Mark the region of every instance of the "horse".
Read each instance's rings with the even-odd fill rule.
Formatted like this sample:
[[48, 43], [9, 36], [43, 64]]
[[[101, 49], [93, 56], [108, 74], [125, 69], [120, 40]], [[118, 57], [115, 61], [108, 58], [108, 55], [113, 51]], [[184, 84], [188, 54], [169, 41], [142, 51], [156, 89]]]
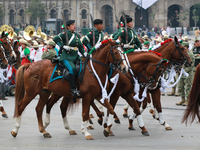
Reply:
[[200, 115], [199, 111], [200, 112], [199, 108], [200, 104], [200, 86], [199, 88], [200, 80], [200, 64], [198, 65], [197, 65], [194, 77], [192, 86], [189, 97], [188, 105], [185, 110], [183, 114], [182, 123], [186, 122], [185, 123], [187, 126], [188, 120], [191, 124], [197, 117], [197, 121], [199, 124], [200, 120]]
[[16, 55], [11, 44], [11, 40], [9, 39], [8, 38], [4, 31], [3, 31], [1, 35], [0, 44], [1, 42], [0, 46], [4, 53], [5, 53], [6, 59], [7, 59], [9, 64], [12, 65], [12, 62], [16, 60]]
[[[177, 65], [181, 66], [186, 63], [186, 65], [190, 65], [192, 64], [192, 60], [189, 57], [184, 47], [179, 43], [177, 38], [175, 36], [173, 41], [171, 40], [166, 41], [165, 43], [158, 48], [153, 51], [160, 53], [161, 53], [163, 59], [168, 59], [169, 61], [168, 65]], [[168, 130], [172, 130], [172, 129], [169, 124], [167, 124], [163, 117], [161, 104], [160, 99], [160, 84], [156, 89], [152, 90], [149, 89], [148, 91], [147, 98], [144, 100], [142, 108], [140, 109], [141, 113], [143, 112], [147, 105], [147, 101], [150, 102], [150, 97], [149, 93], [151, 93], [151, 96], [153, 101], [153, 105], [158, 113], [158, 115], [154, 116], [156, 117], [154, 118], [159, 120], [161, 125], [165, 126], [165, 129]], [[129, 118], [129, 127], [128, 127], [131, 131], [133, 128], [133, 122], [134, 118]], [[138, 102], [139, 107], [141, 103], [142, 102]], [[118, 117], [115, 119], [118, 120]]]
[[16, 55], [16, 59], [13, 61], [11, 61], [11, 64], [14, 65], [15, 69], [18, 69], [21, 65], [21, 60], [20, 53], [18, 48], [19, 46], [18, 47], [19, 43], [17, 40], [13, 40], [12, 39], [11, 44]]
[[[141, 73], [140, 75], [146, 77], [144, 78], [140, 78], [140, 80], [146, 82], [146, 79], [150, 79], [155, 72], [154, 70], [158, 69], [157, 70], [156, 74], [162, 72], [162, 67], [166, 62], [166, 60], [163, 60], [158, 56], [152, 53], [146, 52], [134, 52], [136, 53], [132, 53], [128, 54], [129, 60], [131, 66], [137, 73]], [[135, 101], [132, 97], [132, 93], [133, 83], [134, 82], [130, 73], [129, 73], [125, 75], [121, 73], [117, 71], [112, 75], [115, 76], [118, 72], [119, 74], [119, 79], [116, 87], [113, 93], [109, 99], [115, 100], [113, 105], [112, 101], [110, 100], [112, 107], [114, 108], [117, 101], [120, 95], [127, 97], [128, 100], [131, 106], [135, 108], [135, 112], [140, 118], [140, 113], [139, 108]], [[68, 123], [66, 114], [69, 103], [64, 97], [60, 106], [62, 116], [65, 129], [68, 129], [70, 134], [76, 134], [76, 132], [70, 127]], [[46, 110], [45, 129], [50, 123], [50, 111], [54, 104], [58, 101], [61, 96], [60, 96], [53, 94], [50, 99], [47, 105]], [[98, 117], [99, 117], [98, 122], [101, 126], [103, 121], [102, 114], [98, 109], [94, 103], [92, 100], [90, 104], [96, 112]], [[105, 130], [104, 131], [104, 135], [106, 136], [110, 135], [114, 135], [110, 129], [112, 125], [107, 126], [104, 126]], [[148, 132], [143, 124], [143, 123], [141, 123], [142, 134], [144, 135], [148, 135]], [[159, 77], [155, 75], [155, 80]], [[142, 122], [142, 118], [138, 121]], [[110, 91], [112, 87], [113, 86], [110, 86]], [[152, 85], [154, 84], [153, 82]]]
[[[40, 98], [38, 103], [36, 107], [37, 116], [38, 120], [39, 130], [45, 138], [50, 138], [51, 136], [45, 129], [43, 125], [42, 116], [42, 112], [44, 107], [48, 100], [49, 95], [53, 92], [57, 95], [64, 96], [69, 101], [74, 98], [71, 95], [69, 83], [65, 79], [63, 83], [61, 78], [53, 82], [49, 83], [51, 76], [54, 69], [55, 65], [50, 62], [50, 60], [42, 60], [37, 62], [29, 64], [25, 64], [18, 69], [16, 77], [16, 82], [15, 105], [15, 110], [14, 117], [16, 117], [16, 123], [14, 128], [11, 133], [13, 137], [16, 137], [21, 124], [21, 115], [27, 105], [39, 94]], [[99, 48], [95, 50], [91, 58], [87, 56], [86, 60], [89, 59], [91, 61], [85, 61], [85, 65], [87, 63], [88, 68], [94, 67], [102, 84], [106, 82], [106, 74], [112, 62], [116, 68], [125, 73], [129, 70], [123, 58], [121, 46], [114, 41], [108, 41], [103, 43]], [[94, 139], [90, 133], [88, 132], [86, 127], [89, 116], [90, 101], [94, 99], [102, 100], [104, 106], [109, 109], [109, 113], [113, 114], [113, 109], [108, 102], [108, 99], [104, 95], [106, 93], [103, 93], [103, 100], [102, 99], [101, 88], [98, 82], [94, 76], [90, 72], [91, 70], [86, 69], [83, 75], [83, 79], [81, 83], [78, 83], [78, 88], [81, 92], [82, 104], [82, 133], [84, 133], [86, 139], [90, 140]], [[34, 91], [31, 89], [35, 89]]]

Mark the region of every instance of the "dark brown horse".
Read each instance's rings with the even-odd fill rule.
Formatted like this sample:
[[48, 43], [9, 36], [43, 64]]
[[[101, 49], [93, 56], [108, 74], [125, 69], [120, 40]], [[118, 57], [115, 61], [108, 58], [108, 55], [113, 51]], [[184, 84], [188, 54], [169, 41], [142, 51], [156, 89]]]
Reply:
[[[38, 119], [39, 131], [46, 137], [51, 137], [49, 133], [45, 129], [43, 125], [42, 115], [43, 109], [48, 100], [49, 95], [53, 92], [57, 95], [64, 96], [69, 102], [72, 98], [69, 83], [66, 81], [62, 82], [62, 79], [59, 79], [53, 82], [49, 83], [55, 64], [53, 64], [48, 60], [43, 60], [30, 64], [26, 64], [20, 67], [17, 72], [16, 79], [15, 107], [15, 112], [14, 117], [18, 117], [16, 119], [15, 129], [12, 130], [11, 134], [16, 138], [20, 125], [21, 119], [21, 115], [25, 108], [35, 97], [38, 93], [40, 97], [39, 102], [36, 108], [37, 115]], [[115, 67], [126, 73], [128, 68], [124, 62], [121, 47], [118, 46], [116, 42], [109, 41], [98, 49], [95, 52], [92, 57], [94, 62], [91, 64], [90, 61], [87, 64], [90, 69], [92, 64], [94, 67], [101, 81], [101, 83], [105, 83], [106, 79], [106, 74], [111, 63], [115, 64]], [[86, 126], [89, 116], [90, 101], [94, 99], [94, 98], [99, 100], [102, 98], [101, 89], [98, 82], [94, 76], [90, 72], [88, 69], [86, 69], [83, 77], [83, 81], [79, 84], [78, 83], [78, 88], [81, 92], [82, 102], [82, 131], [85, 135], [86, 139], [94, 139], [88, 131]], [[113, 114], [114, 112], [107, 99], [105, 99], [102, 105], [106, 106], [110, 113]]]
[[12, 40], [11, 43], [14, 51], [16, 55], [16, 59], [13, 61], [11, 61], [11, 65], [14, 65], [15, 69], [18, 69], [21, 65], [21, 60], [20, 53], [18, 48], [19, 46], [19, 42], [16, 40]]
[[[189, 65], [191, 65], [192, 61], [186, 51], [184, 47], [179, 43], [177, 38], [175, 36], [173, 41], [171, 41], [167, 42], [157, 49], [155, 49], [155, 52], [157, 52], [161, 53], [163, 59], [168, 59], [169, 61], [168, 65], [178, 65], [182, 66], [185, 62], [186, 63]], [[143, 105], [141, 109], [141, 113], [143, 112], [147, 105], [147, 102], [151, 102], [149, 93], [151, 94], [152, 102], [153, 100], [153, 105], [158, 113], [158, 114], [155, 118], [159, 120], [161, 125], [164, 125], [166, 130], [172, 130], [172, 128], [166, 122], [163, 117], [161, 104], [160, 97], [160, 87], [159, 85], [156, 89], [152, 90], [148, 90], [148, 94], [146, 99], [144, 100]], [[132, 129], [133, 127], [133, 122], [134, 118], [130, 118], [129, 121], [129, 129]], [[139, 107], [141, 104], [139, 101], [138, 103]]]
[[[147, 82], [146, 79], [150, 79], [155, 72], [155, 71], [157, 67], [157, 72], [155, 76], [155, 81], [158, 78], [165, 66], [162, 68], [163, 64], [165, 64], [167, 60], [163, 60], [158, 56], [152, 53], [146, 52], [134, 52], [136, 53], [132, 53], [128, 54], [129, 61], [131, 66], [136, 72], [140, 74], [140, 73], [146, 78], [141, 78], [139, 79], [143, 82]], [[121, 73], [119, 71], [114, 73], [116, 74], [112, 75], [114, 76], [118, 73], [119, 73], [119, 80], [113, 94], [111, 95], [110, 99], [115, 100], [116, 100], [114, 105], [112, 102], [113, 109], [120, 95], [127, 99], [127, 100], [134, 109], [136, 114], [141, 118], [139, 121], [141, 126], [140, 126], [142, 130], [142, 134], [147, 135], [148, 135], [148, 133], [144, 125], [141, 117], [140, 114], [139, 108], [136, 102], [133, 98], [132, 92], [133, 85], [132, 83], [134, 82], [132, 77], [130, 73], [129, 73], [125, 75]], [[75, 134], [75, 132], [69, 125], [67, 119], [66, 113], [69, 103], [66, 98], [63, 98], [63, 100], [60, 106], [61, 112], [62, 115], [65, 128], [68, 129], [70, 134]], [[50, 111], [53, 105], [58, 101], [61, 96], [60, 96], [53, 94], [46, 108], [47, 115], [46, 116], [45, 123], [45, 127], [49, 125], [50, 121]], [[101, 125], [103, 121], [102, 114], [98, 109], [94, 103], [94, 101], [91, 101], [91, 105], [95, 110], [97, 114], [99, 117], [98, 121]], [[106, 128], [104, 132], [105, 136], [108, 136], [108, 134], [113, 135], [112, 131], [110, 129], [112, 125], [113, 124], [109, 124], [108, 127], [103, 126]], [[155, 82], [151, 84], [153, 85], [157, 85], [156, 84]], [[137, 78], [138, 74], [136, 74]], [[111, 90], [112, 86], [110, 86]]]
[[200, 85], [199, 87], [200, 83], [200, 63], [196, 68], [196, 69], [193, 82], [189, 97], [188, 105], [184, 112], [183, 119], [182, 117], [182, 122], [183, 124], [185, 121], [186, 126], [189, 120], [190, 123], [194, 122], [195, 119], [197, 119], [198, 124], [200, 121], [200, 108], [199, 110], [200, 104]]

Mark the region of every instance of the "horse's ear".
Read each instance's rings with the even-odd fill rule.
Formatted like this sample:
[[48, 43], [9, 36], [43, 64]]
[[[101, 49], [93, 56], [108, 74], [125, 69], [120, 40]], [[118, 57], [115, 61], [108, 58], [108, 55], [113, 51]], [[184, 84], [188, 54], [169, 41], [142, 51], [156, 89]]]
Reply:
[[178, 43], [178, 39], [175, 35], [174, 38], [175, 43], [179, 44]]
[[166, 59], [165, 58], [162, 62], [162, 65], [167, 65], [169, 61]]
[[13, 47], [16, 46], [17, 46], [18, 42], [19, 41], [15, 40], [12, 45]]
[[5, 36], [5, 32], [3, 31], [1, 35], [1, 39]]

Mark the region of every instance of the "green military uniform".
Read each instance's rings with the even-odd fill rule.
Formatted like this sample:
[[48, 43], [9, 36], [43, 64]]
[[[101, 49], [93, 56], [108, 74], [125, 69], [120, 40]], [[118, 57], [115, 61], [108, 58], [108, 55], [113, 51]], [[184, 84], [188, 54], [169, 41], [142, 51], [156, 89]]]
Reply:
[[[68, 37], [68, 46], [66, 42], [66, 37], [65, 33], [62, 33], [58, 35], [53, 39], [56, 44], [61, 47], [62, 45], [64, 49], [59, 59], [59, 61], [63, 62], [63, 63], [65, 66], [69, 71], [69, 81], [73, 97], [74, 96], [79, 97], [80, 95], [80, 91], [77, 91], [76, 88], [75, 75], [76, 73], [75, 64], [78, 58], [79, 58], [78, 51], [84, 56], [85, 51], [81, 42], [80, 39], [79, 35], [75, 32], [71, 32], [70, 30], [67, 31]], [[75, 22], [75, 20], [68, 20], [66, 23], [67, 26], [69, 26]]]
[[55, 49], [52, 49], [47, 52], [44, 52], [42, 55], [42, 59], [49, 59], [50, 60], [56, 57], [57, 55], [57, 53]]
[[[178, 86], [178, 91], [182, 99], [182, 102], [181, 100], [180, 105], [184, 103], [185, 99], [185, 97], [188, 99], [192, 85], [193, 81], [194, 74], [193, 70], [194, 66], [194, 56], [192, 51], [189, 51], [188, 54], [190, 58], [191, 58], [193, 63], [192, 64], [190, 67], [186, 67], [184, 70], [188, 73], [189, 76], [187, 77], [186, 78], [183, 74], [179, 82], [178, 83], [177, 88]], [[188, 47], [189, 45], [189, 43], [187, 42], [185, 43], [188, 43]], [[179, 104], [178, 102], [177, 105]], [[187, 100], [186, 101], [187, 103]]]
[[[87, 48], [88, 49], [88, 53], [89, 53], [93, 46], [94, 48], [95, 45], [93, 45], [93, 30], [90, 30], [88, 34], [87, 32], [87, 34], [84, 38], [82, 42]], [[103, 35], [102, 31], [98, 31], [95, 27], [94, 29], [95, 39], [95, 44], [98, 42], [98, 43], [102, 41], [103, 41]]]
[[129, 44], [130, 46], [124, 50], [126, 51], [130, 49], [135, 49], [142, 48], [142, 44], [141, 43], [137, 37], [137, 36], [133, 29], [129, 28], [127, 28], [128, 32], [128, 43], [126, 43], [126, 32], [125, 28], [121, 27], [123, 28], [121, 28], [115, 33], [114, 33], [115, 35], [113, 39], [113, 40], [117, 40], [121, 35], [121, 43], [125, 44]]
[[193, 47], [192, 51], [193, 51], [194, 56], [195, 60], [195, 62], [194, 66], [196, 67], [200, 62], [200, 56], [196, 56], [199, 54], [200, 54], [200, 47]]

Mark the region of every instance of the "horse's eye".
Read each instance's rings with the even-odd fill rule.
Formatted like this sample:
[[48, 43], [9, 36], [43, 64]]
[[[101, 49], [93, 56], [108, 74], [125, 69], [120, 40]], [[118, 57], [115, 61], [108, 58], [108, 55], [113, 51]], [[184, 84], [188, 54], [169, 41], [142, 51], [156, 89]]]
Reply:
[[118, 52], [113, 53], [116, 55], [117, 53]]

